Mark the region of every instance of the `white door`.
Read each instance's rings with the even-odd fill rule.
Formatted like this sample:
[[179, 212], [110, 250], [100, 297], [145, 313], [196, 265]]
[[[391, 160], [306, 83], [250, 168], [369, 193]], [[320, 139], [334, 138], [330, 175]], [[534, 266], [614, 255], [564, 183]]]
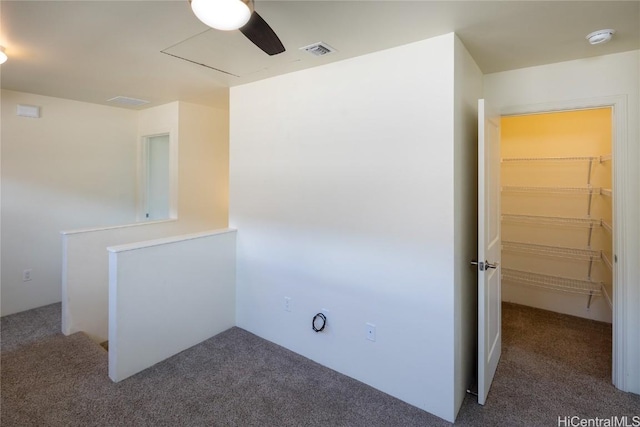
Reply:
[[169, 204], [170, 184], [169, 161], [169, 135], [152, 136], [147, 139], [146, 180], [146, 218], [150, 220], [157, 220], [169, 218]]
[[478, 109], [478, 269], [478, 403], [484, 405], [494, 376], [501, 353], [501, 273], [500, 198], [500, 116], [487, 105], [484, 100], [479, 100]]

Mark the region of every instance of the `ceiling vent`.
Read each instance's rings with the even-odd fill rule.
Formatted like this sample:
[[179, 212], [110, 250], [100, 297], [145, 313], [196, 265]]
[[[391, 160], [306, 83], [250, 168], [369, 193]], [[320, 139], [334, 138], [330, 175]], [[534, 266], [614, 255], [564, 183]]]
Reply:
[[337, 50], [323, 42], [318, 42], [313, 44], [300, 48], [300, 50], [304, 50], [309, 53], [315, 56], [323, 56], [334, 52]]
[[117, 96], [115, 97], [107, 100], [107, 102], [109, 102], [131, 107], [139, 106], [150, 103], [148, 101], [134, 98], [122, 96]]

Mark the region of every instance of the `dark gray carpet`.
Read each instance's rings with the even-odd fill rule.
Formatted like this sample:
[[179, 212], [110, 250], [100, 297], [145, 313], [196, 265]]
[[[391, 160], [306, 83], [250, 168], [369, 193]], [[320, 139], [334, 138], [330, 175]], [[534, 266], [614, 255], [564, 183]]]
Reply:
[[614, 416], [626, 416], [640, 415], [640, 396], [619, 391], [611, 383], [612, 325], [509, 303], [503, 303], [503, 347], [502, 354], [486, 405], [483, 409], [465, 402], [456, 421], [456, 425], [501, 426], [558, 426], [558, 417], [607, 418]]
[[[67, 337], [57, 333], [5, 351], [4, 340], [19, 342], [3, 327], [1, 426], [10, 426], [373, 426], [377, 425], [400, 426], [449, 425], [442, 420], [354, 380], [327, 369], [305, 358], [238, 328], [233, 328], [118, 384], [111, 383], [107, 375], [107, 352], [80, 333]], [[15, 323], [8, 315], [8, 324]]]
[[[449, 423], [238, 328], [233, 328], [118, 384], [111, 383], [107, 375], [107, 353], [81, 333], [66, 337], [59, 333], [60, 304], [2, 318], [1, 426], [363, 426], [445, 426]], [[465, 401], [455, 424], [466, 426], [556, 426], [558, 415], [603, 417], [640, 414], [640, 396], [620, 392], [610, 385], [611, 329], [608, 325], [509, 304], [504, 304], [503, 353], [487, 404], [482, 408], [469, 396]]]
[[0, 318], [0, 337], [1, 341], [0, 346], [2, 353], [7, 352], [56, 334], [61, 334], [61, 303], [57, 303]]

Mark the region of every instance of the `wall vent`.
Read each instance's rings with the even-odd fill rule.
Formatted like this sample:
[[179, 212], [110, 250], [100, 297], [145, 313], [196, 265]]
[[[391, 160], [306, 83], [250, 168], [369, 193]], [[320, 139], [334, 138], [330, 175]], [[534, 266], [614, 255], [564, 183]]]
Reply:
[[300, 50], [303, 50], [315, 56], [323, 56], [332, 53], [337, 50], [323, 42], [319, 42], [300, 48]]
[[40, 107], [38, 106], [18, 104], [17, 107], [17, 115], [19, 116], [31, 118], [40, 118]]
[[107, 102], [109, 102], [123, 105], [132, 107], [137, 106], [139, 106], [150, 103], [148, 101], [134, 98], [122, 96], [117, 96], [115, 97], [107, 100]]

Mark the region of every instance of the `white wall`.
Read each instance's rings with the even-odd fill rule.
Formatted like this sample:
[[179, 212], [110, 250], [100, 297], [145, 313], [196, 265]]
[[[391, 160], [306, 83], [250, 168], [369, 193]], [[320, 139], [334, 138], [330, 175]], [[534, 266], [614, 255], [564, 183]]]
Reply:
[[622, 95], [626, 99], [627, 119], [625, 158], [615, 158], [616, 169], [625, 171], [621, 179], [626, 184], [627, 192], [616, 202], [622, 211], [615, 214], [622, 219], [615, 227], [624, 231], [624, 247], [618, 247], [617, 257], [622, 260], [624, 268], [617, 280], [622, 286], [621, 298], [614, 302], [622, 314], [621, 319], [615, 319], [616, 324], [614, 330], [624, 330], [624, 352], [616, 356], [626, 367], [626, 375], [617, 385], [624, 390], [640, 393], [640, 330], [637, 326], [640, 322], [640, 220], [640, 176], [638, 166], [640, 162], [640, 50], [498, 73], [487, 75], [484, 79], [484, 92], [493, 104], [505, 111], [521, 106], [534, 106], [538, 104], [564, 103], [588, 99]]
[[235, 231], [226, 229], [109, 248], [109, 376], [114, 381], [120, 381], [190, 347], [199, 343], [235, 325]]
[[203, 229], [223, 228], [228, 226], [229, 135], [229, 113], [227, 109], [223, 110], [204, 106], [179, 102], [179, 165], [178, 218], [182, 220], [200, 223]]
[[[61, 301], [61, 258], [60, 231], [129, 224], [137, 219], [139, 182], [138, 167], [141, 136], [165, 133], [171, 134], [172, 172], [176, 177], [172, 189], [173, 215], [197, 225], [188, 230], [227, 227], [228, 220], [228, 112], [209, 107], [178, 102], [138, 111], [2, 90], [2, 303], [1, 314], [5, 315]], [[17, 103], [42, 106], [41, 119], [29, 119], [15, 116]], [[22, 282], [22, 271], [31, 268], [33, 281]], [[129, 240], [115, 240], [109, 244], [117, 244]]]
[[[228, 157], [229, 111], [205, 106], [181, 102], [175, 102], [140, 111], [139, 132], [140, 142], [144, 136], [170, 133], [170, 147], [172, 184], [171, 191], [171, 217], [182, 220], [200, 223], [202, 228], [222, 228], [228, 225]], [[139, 144], [138, 156], [142, 155]], [[140, 187], [141, 179], [140, 175], [138, 181]]]
[[455, 217], [454, 238], [455, 334], [455, 408], [456, 414], [461, 406], [468, 388], [473, 385], [477, 359], [477, 268], [470, 268], [470, 261], [477, 258], [478, 249], [477, 245], [478, 219], [477, 215], [478, 131], [478, 100], [482, 98], [483, 74], [460, 40], [455, 37], [455, 75], [454, 100], [455, 104], [454, 139], [454, 213]]
[[[137, 132], [137, 112], [128, 110], [30, 94], [2, 90], [2, 165], [1, 169], [2, 221], [1, 239], [2, 249], [2, 295], [1, 314], [5, 315], [60, 301], [61, 295], [61, 256], [60, 230], [93, 226], [107, 226], [135, 221], [135, 160]], [[34, 119], [15, 116], [17, 103], [41, 106], [42, 118]], [[22, 276], [24, 269], [32, 269], [32, 281], [22, 282]]]
[[170, 137], [171, 173], [174, 177], [171, 193], [173, 216], [177, 216], [177, 220], [165, 222], [145, 223], [107, 228], [68, 231], [63, 233], [63, 267], [62, 330], [66, 335], [82, 330], [99, 343], [108, 339], [108, 260], [106, 247], [210, 229], [227, 227], [228, 221], [228, 113], [203, 106], [175, 102], [141, 111], [138, 125], [139, 141], [148, 136], [168, 133]]
[[143, 139], [146, 137], [165, 134], [169, 134], [169, 164], [170, 186], [169, 202], [170, 206], [170, 217], [174, 219], [178, 217], [178, 201], [179, 139], [179, 102], [173, 102], [139, 111], [138, 124], [137, 167], [137, 217], [139, 221], [146, 221], [145, 213], [144, 199], [143, 195], [145, 191], [145, 169], [143, 166], [144, 162]]
[[104, 228], [77, 230], [62, 233], [63, 252], [62, 269], [62, 332], [67, 335], [82, 331], [99, 343], [108, 340], [108, 256], [107, 247], [154, 239], [198, 231], [196, 227], [184, 222], [170, 220]]
[[[238, 230], [237, 295], [237, 324], [241, 327], [448, 420], [454, 419], [454, 157], [454, 34], [450, 34], [409, 45], [237, 87], [230, 91], [230, 224]], [[327, 331], [314, 334], [310, 325], [313, 316], [323, 309], [329, 310]], [[365, 340], [365, 322], [376, 324], [377, 341]], [[284, 311], [284, 296], [292, 298], [291, 312]]]

